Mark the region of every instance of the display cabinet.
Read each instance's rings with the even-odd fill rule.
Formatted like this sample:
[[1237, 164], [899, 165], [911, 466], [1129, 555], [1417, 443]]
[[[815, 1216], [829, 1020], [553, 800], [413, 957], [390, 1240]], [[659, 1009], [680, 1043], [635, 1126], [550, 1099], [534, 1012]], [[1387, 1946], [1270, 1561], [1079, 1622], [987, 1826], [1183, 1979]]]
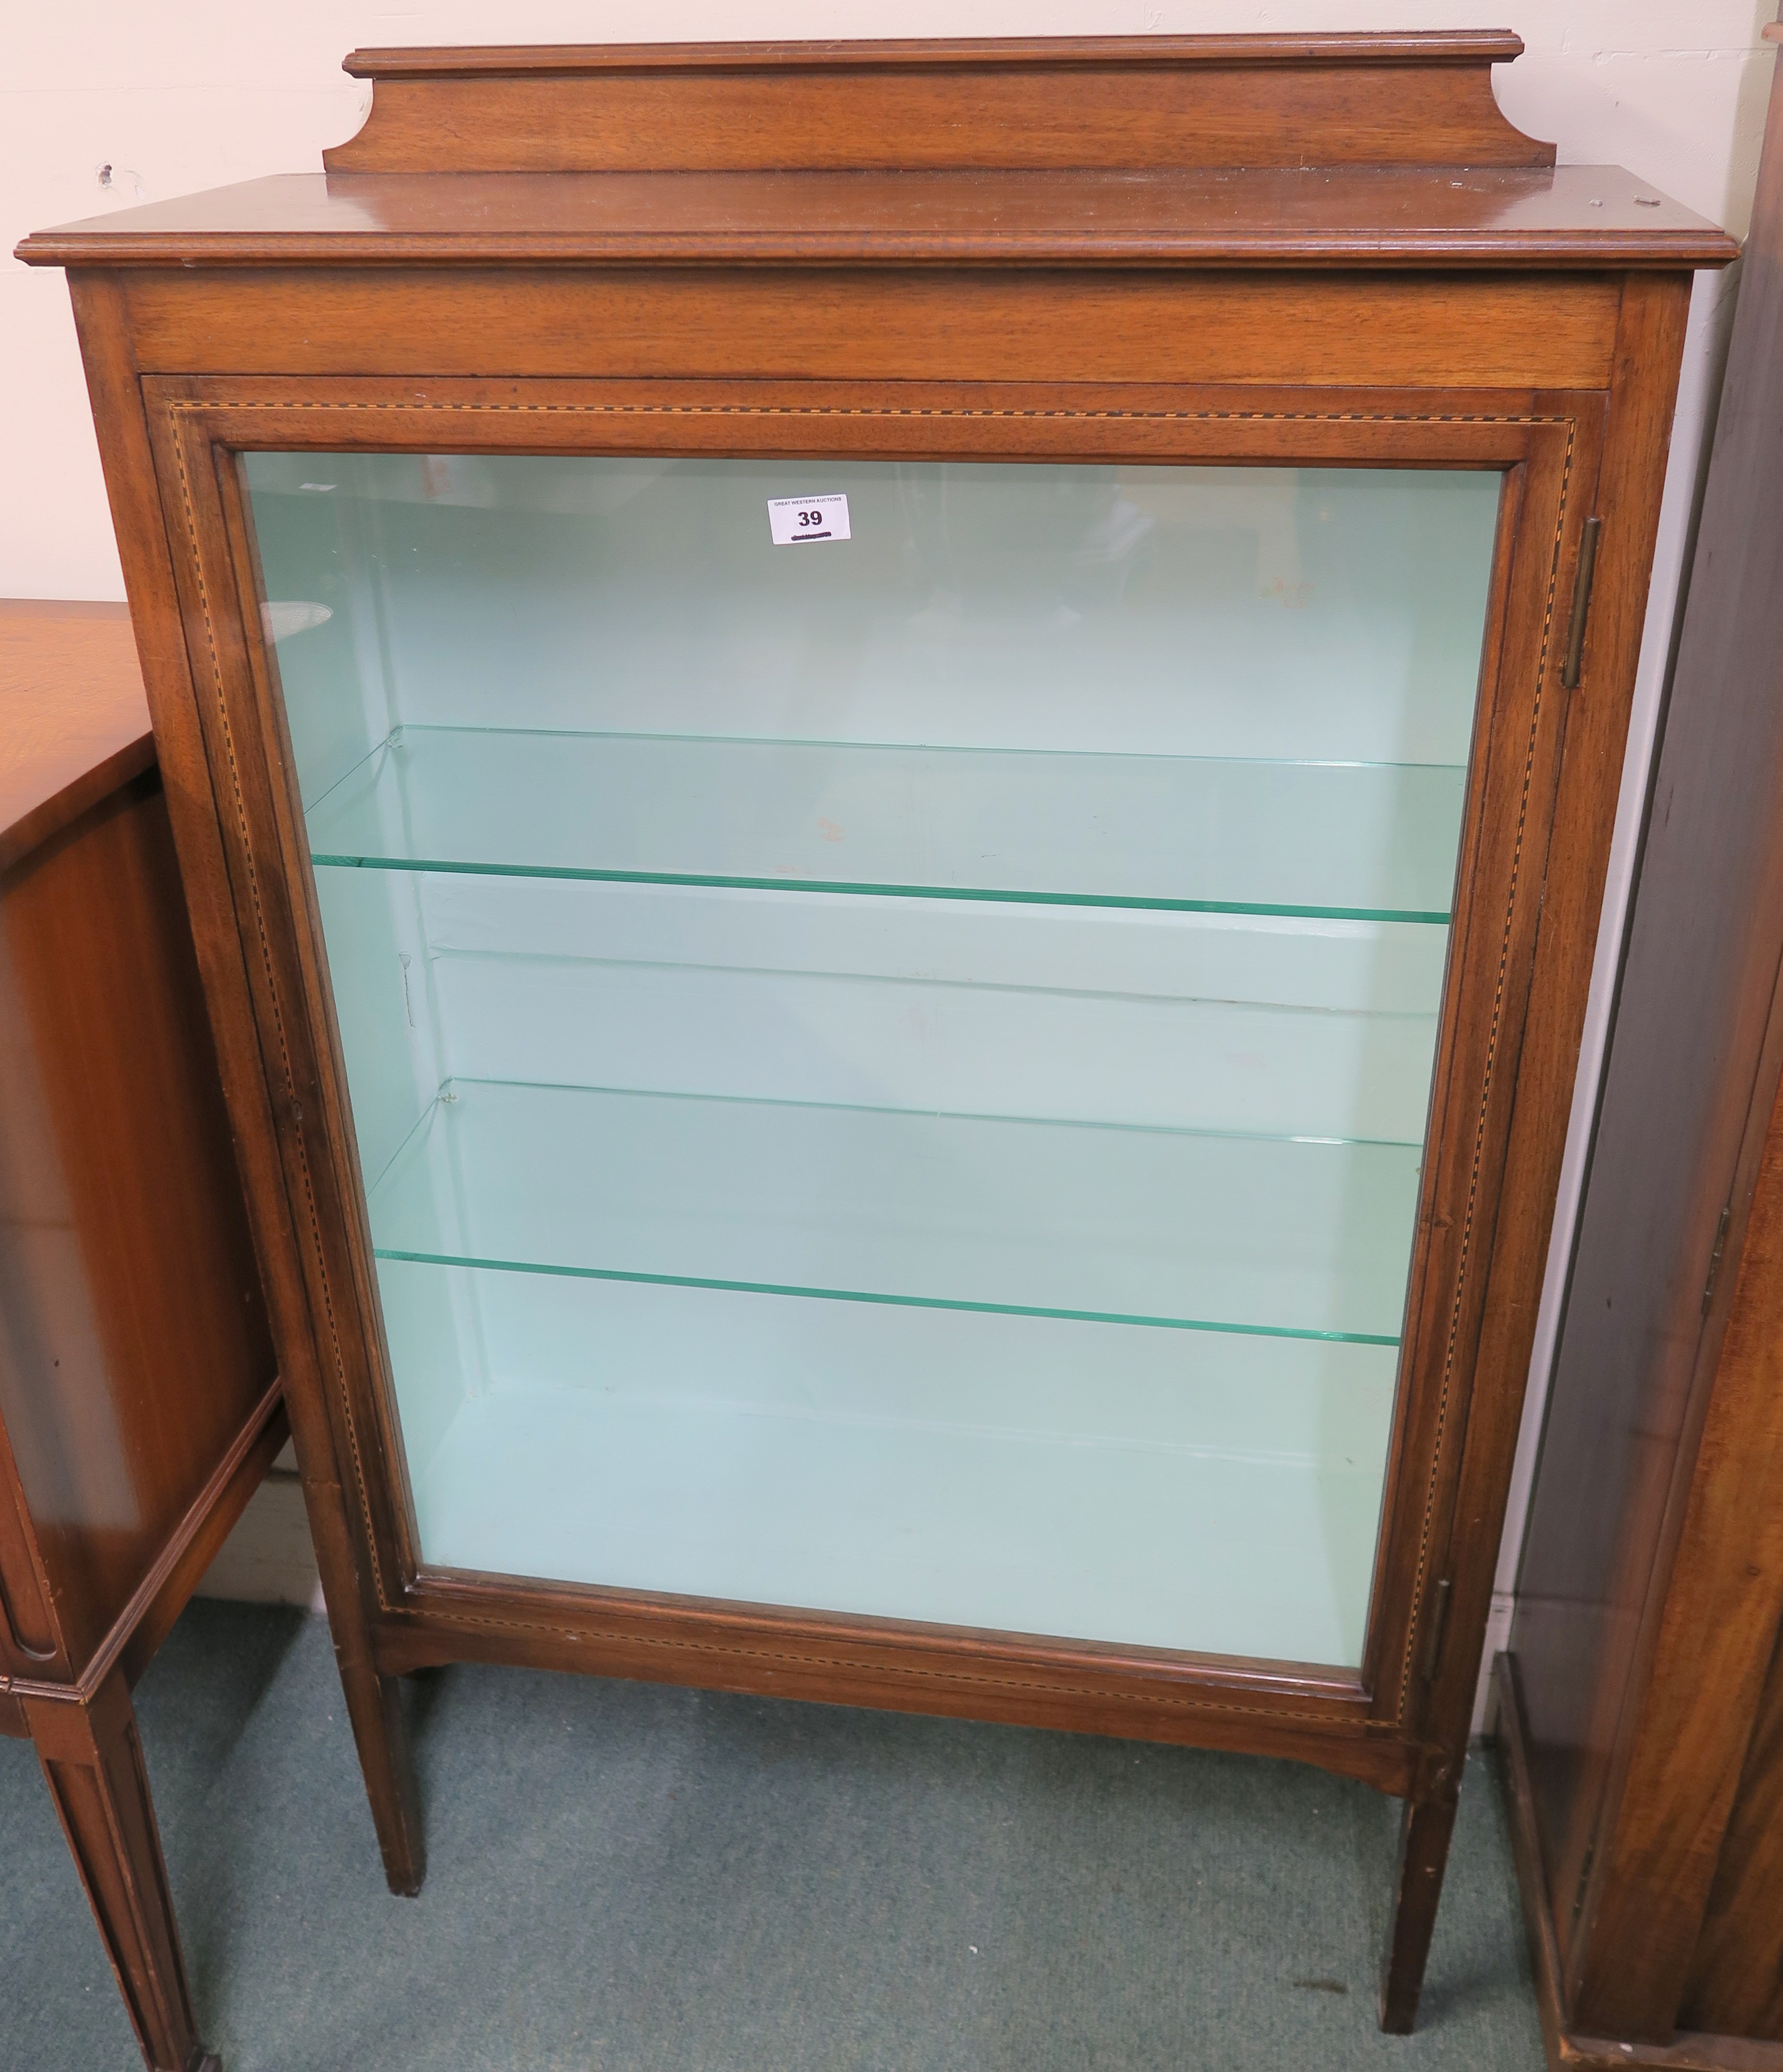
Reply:
[[1358, 1776], [1407, 1802], [1383, 2019], [1410, 2026], [1448, 1836], [1569, 1099], [1692, 267], [1733, 256], [1722, 234], [1614, 169], [1563, 168], [1497, 114], [1489, 73], [1518, 43], [1481, 35], [374, 52], [347, 61], [377, 84], [369, 124], [316, 175], [258, 183], [31, 238], [22, 257], [68, 266], [342, 1668], [392, 1885], [415, 1889], [421, 1853], [394, 1679], [445, 1660], [501, 1660], [1277, 1753]]

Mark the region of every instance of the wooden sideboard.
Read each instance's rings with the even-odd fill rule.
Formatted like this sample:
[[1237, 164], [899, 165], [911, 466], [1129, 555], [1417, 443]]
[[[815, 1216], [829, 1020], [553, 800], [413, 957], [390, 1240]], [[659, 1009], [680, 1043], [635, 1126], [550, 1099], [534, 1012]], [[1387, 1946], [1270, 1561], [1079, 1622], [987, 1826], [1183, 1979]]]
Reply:
[[148, 2064], [162, 2072], [216, 2063], [199, 2045], [129, 1692], [287, 1435], [286, 1419], [127, 612], [122, 606], [0, 602], [0, 1732], [32, 1738]]
[[1511, 1652], [1497, 1666], [1522, 1885], [1552, 2064], [1783, 2068], [1783, 91], [1776, 86], [1668, 719], [1658, 762], [1613, 1044], [1518, 1591]]

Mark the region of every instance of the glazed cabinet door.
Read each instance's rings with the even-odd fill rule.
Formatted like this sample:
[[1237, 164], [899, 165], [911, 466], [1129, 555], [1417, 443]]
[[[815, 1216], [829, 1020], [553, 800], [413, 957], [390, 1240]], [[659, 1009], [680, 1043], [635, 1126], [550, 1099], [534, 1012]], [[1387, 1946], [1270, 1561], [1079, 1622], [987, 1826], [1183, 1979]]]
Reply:
[[249, 642], [271, 787], [308, 899], [320, 1016], [343, 1068], [379, 1379], [409, 1572], [450, 1571], [1318, 1670], [1337, 1688], [1405, 1637], [1426, 1572], [1445, 1405], [1462, 1390], [1479, 1289], [1460, 1295], [1460, 1193], [1476, 1220], [1503, 1134], [1487, 1096], [1534, 931], [1507, 904], [1552, 780], [1552, 742], [1539, 725], [1575, 430], [1510, 415], [1465, 434], [1433, 423], [1376, 462], [1366, 426], [1320, 446], [1287, 426], [1275, 450], [1148, 457], [630, 450], [377, 450], [310, 428], [296, 451], [226, 416], [218, 513], [261, 636]]

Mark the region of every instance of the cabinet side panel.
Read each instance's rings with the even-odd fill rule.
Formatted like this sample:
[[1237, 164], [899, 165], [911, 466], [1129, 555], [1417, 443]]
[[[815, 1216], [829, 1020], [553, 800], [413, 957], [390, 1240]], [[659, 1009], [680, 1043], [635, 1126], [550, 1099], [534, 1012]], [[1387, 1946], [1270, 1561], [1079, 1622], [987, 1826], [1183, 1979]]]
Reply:
[[1774, 1652], [1725, 1838], [1679, 2021], [1691, 2029], [1783, 2041], [1783, 1645]]
[[1630, 1724], [1630, 1753], [1611, 1832], [1600, 1845], [1602, 1883], [1585, 1920], [1589, 1942], [1579, 1964], [1576, 2023], [1596, 2033], [1666, 2039], [1675, 2021], [1783, 1608], [1783, 1098], [1773, 1110], [1738, 1281], [1653, 1651], [1653, 1666]]
[[76, 1660], [96, 1646], [271, 1382], [274, 1369], [160, 787], [141, 779], [8, 874], [0, 900], [4, 926], [8, 1036], [31, 1069], [10, 1076], [3, 1156], [8, 1202], [8, 1358], [0, 1364], [0, 1402], [54, 1593]]
[[[0, 1675], [38, 1675], [51, 1667], [66, 1667], [60, 1638], [53, 1618], [46, 1582], [3, 1423], [0, 1423]], [[0, 1358], [10, 1357], [8, 1349], [0, 1351]]]
[[[1775, 806], [1783, 780], [1783, 600], [1774, 582], [1774, 544], [1783, 520], [1783, 421], [1777, 369], [1783, 307], [1783, 164], [1773, 147], [1756, 207], [1677, 667], [1656, 775], [1588, 1187], [1522, 1568], [1514, 1640], [1529, 1711], [1534, 1786], [1562, 1951], [1567, 1945], [1641, 1646], [1644, 1610], [1665, 1587], [1666, 1509], [1691, 1475], [1692, 1377], [1709, 1371], [1703, 1298], [1723, 1209], [1731, 1211], [1722, 1255], [1729, 1270], [1739, 1255], [1744, 1208], [1735, 1173], [1749, 1104], [1757, 1100], [1759, 1137], [1769, 1094], [1754, 1089], [1783, 931], [1783, 849]], [[1735, 1277], [1723, 1271], [1719, 1315]]]

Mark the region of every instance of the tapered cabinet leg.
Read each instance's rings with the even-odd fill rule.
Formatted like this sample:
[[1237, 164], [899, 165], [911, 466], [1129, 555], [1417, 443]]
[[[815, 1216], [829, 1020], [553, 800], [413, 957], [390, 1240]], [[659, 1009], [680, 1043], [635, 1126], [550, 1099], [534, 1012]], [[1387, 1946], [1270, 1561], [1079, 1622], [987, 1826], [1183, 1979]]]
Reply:
[[389, 1889], [401, 1896], [418, 1894], [425, 1876], [425, 1861], [409, 1729], [401, 1712], [399, 1679], [378, 1675], [369, 1666], [339, 1659], [341, 1676]]
[[[425, 1862], [409, 1728], [401, 1711], [400, 1679], [379, 1675], [374, 1663], [370, 1619], [355, 1567], [352, 1535], [328, 1452], [331, 1439], [325, 1425], [311, 1425], [311, 1412], [299, 1395], [289, 1397], [294, 1435], [304, 1475], [304, 1496], [327, 1607], [335, 1659], [389, 1889], [396, 1895], [416, 1896], [424, 1881]], [[308, 1463], [320, 1459], [323, 1470], [312, 1478]]]
[[1380, 2027], [1388, 2033], [1410, 2034], [1414, 2027], [1456, 1811], [1455, 1801], [1444, 1803], [1406, 1802], [1402, 1823], [1392, 1918], [1382, 1967], [1379, 2012]]
[[134, 1715], [121, 1672], [114, 1671], [90, 1701], [27, 1698], [23, 1706], [44, 1774], [121, 1988], [139, 2043], [152, 2072], [214, 2072], [218, 2062], [199, 2043]]

